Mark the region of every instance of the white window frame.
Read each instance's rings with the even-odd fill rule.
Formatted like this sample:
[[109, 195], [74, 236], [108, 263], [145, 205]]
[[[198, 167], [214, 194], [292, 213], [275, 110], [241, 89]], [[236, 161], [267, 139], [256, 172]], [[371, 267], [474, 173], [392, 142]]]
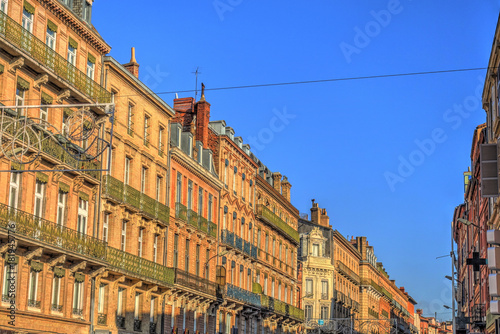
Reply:
[[46, 44], [50, 49], [55, 50], [56, 50], [56, 44], [57, 32], [53, 31], [47, 27], [46, 36]]
[[56, 276], [54, 276], [53, 281], [52, 299], [51, 301], [52, 305], [57, 305], [58, 307], [60, 300], [60, 296], [61, 292], [60, 288], [61, 284], [61, 278]]
[[149, 133], [148, 131], [149, 127], [150, 117], [146, 115], [145, 114], [144, 121], [144, 144], [147, 146], [149, 143]]
[[45, 183], [38, 180], [36, 180], [35, 185], [35, 192], [34, 207], [33, 211], [34, 215], [40, 218], [43, 218], [44, 205], [45, 191]]
[[159, 152], [165, 153], [163, 151], [163, 133], [164, 129], [161, 125], [159, 128], [158, 137], [158, 148]]
[[109, 230], [109, 218], [111, 214], [107, 213], [104, 214], [103, 225], [103, 230], [102, 239], [104, 242], [108, 242]]
[[144, 232], [144, 228], [140, 227], [139, 229], [138, 240], [138, 256], [141, 257], [142, 257], [143, 253], [143, 242]]
[[74, 283], [73, 304], [73, 309], [83, 309], [83, 298], [84, 282], [76, 282]]
[[124, 183], [125, 185], [129, 185], [130, 178], [130, 174], [131, 160], [133, 160], [128, 157], [125, 157], [125, 164], [124, 169], [125, 167], [124, 174]]
[[8, 0], [1, 0], [0, 3], [0, 9], [3, 13], [7, 14], [8, 12]]
[[117, 316], [123, 316], [123, 304], [124, 288], [119, 287], [118, 289], [117, 300]]
[[306, 281], [306, 295], [308, 295], [313, 294], [314, 290], [313, 284], [313, 280], [308, 278], [304, 281]]
[[71, 65], [76, 66], [76, 63], [77, 49], [72, 47], [72, 46], [68, 44], [68, 53], [67, 60]]
[[141, 294], [137, 292], [136, 292], [135, 296], [134, 305], [134, 319], [136, 320], [140, 320], [140, 310]]
[[154, 323], [155, 322], [156, 304], [156, 297], [152, 296], [150, 302], [150, 323]]
[[[18, 87], [16, 87], [16, 106], [20, 106], [18, 107], [24, 106], [25, 98], [25, 91], [21, 89]], [[17, 111], [20, 116], [24, 116], [25, 109], [23, 108], [18, 108], [18, 110]]]
[[141, 173], [141, 192], [144, 193], [145, 193], [145, 189], [147, 180], [147, 173], [148, 169], [146, 167], [142, 166]]
[[212, 211], [213, 199], [213, 195], [209, 193], [208, 198], [207, 216], [207, 219], [210, 223], [212, 220]]
[[59, 189], [58, 195], [57, 214], [57, 223], [60, 227], [64, 226], [65, 218], [65, 211], [67, 199], [67, 193], [60, 190]]
[[77, 227], [77, 231], [83, 234], [86, 234], [87, 230], [88, 212], [88, 205], [90, 203], [86, 200], [79, 198], [78, 210]]
[[158, 175], [157, 174], [156, 183], [156, 201], [159, 202], [160, 202], [161, 190], [161, 184], [162, 178]]
[[86, 73], [89, 78], [93, 80], [94, 80], [95, 68], [95, 64], [93, 63], [89, 60], [87, 60], [87, 69]]
[[28, 296], [28, 300], [35, 301], [37, 301], [38, 283], [38, 272], [32, 270], [30, 271], [29, 280], [29, 285]]
[[97, 310], [98, 308], [98, 313], [105, 313], [104, 310], [105, 299], [106, 297], [105, 293], [106, 285], [101, 283], [99, 287], [98, 294], [98, 305]]
[[153, 262], [155, 262], [157, 261], [158, 247], [158, 234], [156, 234], [154, 235], [153, 250]]
[[[42, 106], [40, 109], [40, 113], [39, 118], [47, 122], [48, 122], [48, 107], [46, 106]], [[46, 125], [44, 124], [41, 125], [45, 128], [46, 128]]]
[[20, 183], [21, 173], [12, 170], [10, 179], [9, 200], [9, 206], [10, 206], [16, 209], [18, 208], [19, 190]]
[[126, 238], [127, 222], [126, 220], [122, 220], [121, 237], [121, 243], [120, 241], [121, 250], [124, 251], [126, 250]]
[[192, 209], [193, 201], [192, 197], [193, 195], [193, 191], [194, 185], [192, 180], [189, 180], [188, 183], [187, 203], [187, 210]]
[[23, 8], [22, 21], [22, 27], [31, 33], [33, 32], [33, 17], [34, 15], [28, 12], [24, 9]]

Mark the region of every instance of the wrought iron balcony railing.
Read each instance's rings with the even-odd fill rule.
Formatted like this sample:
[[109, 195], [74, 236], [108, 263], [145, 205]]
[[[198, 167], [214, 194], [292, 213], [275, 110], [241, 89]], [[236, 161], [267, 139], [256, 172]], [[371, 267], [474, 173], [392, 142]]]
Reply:
[[100, 260], [106, 260], [106, 243], [98, 239], [54, 223], [50, 221], [0, 203], [0, 227], [15, 231], [16, 234], [22, 235], [34, 240], [44, 242], [51, 245]]
[[213, 238], [217, 238], [217, 225], [214, 223], [210, 221], [209, 220], [208, 227], [208, 235]]
[[77, 308], [73, 308], [72, 312], [74, 315], [81, 316], [83, 315], [83, 309]]
[[303, 322], [305, 318], [304, 314], [304, 310], [298, 308], [292, 305], [289, 305], [289, 316], [292, 318]]
[[473, 306], [472, 311], [471, 321], [475, 327], [484, 327], [486, 324], [486, 309], [485, 304], [477, 304]]
[[198, 215], [198, 229], [202, 232], [206, 234], [208, 234], [208, 220], [201, 215]]
[[229, 298], [235, 299], [241, 301], [245, 303], [251, 304], [257, 307], [261, 307], [261, 302], [259, 294], [254, 293], [243, 289], [238, 287], [231, 284], [226, 284], [226, 296]]
[[105, 175], [103, 184], [104, 194], [108, 196], [112, 199], [119, 202], [128, 204], [144, 213], [151, 218], [159, 220], [165, 224], [169, 224], [170, 211], [169, 207], [140, 192], [129, 185], [127, 185], [115, 178], [109, 175]]
[[256, 206], [257, 215], [263, 218], [275, 227], [279, 229], [286, 234], [286, 235], [297, 243], [299, 243], [299, 234], [297, 230], [287, 224], [270, 210], [265, 206], [261, 204]]
[[187, 212], [187, 220], [188, 224], [197, 229], [198, 227], [198, 216], [196, 212], [190, 209], [188, 209]]
[[187, 207], [182, 204], [178, 202], [177, 201], [175, 208], [176, 209], [175, 213], [175, 217], [185, 222], [187, 222]]
[[353, 280], [359, 284], [360, 283], [360, 279], [358, 274], [357, 274], [347, 266], [339, 260], [337, 260], [336, 263], [337, 267], [342, 273], [348, 277], [352, 278]]
[[287, 315], [287, 304], [277, 299], [274, 299], [274, 310], [275, 312], [283, 315]]
[[381, 287], [380, 287], [383, 294], [390, 300], [392, 300], [392, 294], [387, 291], [382, 285]]
[[145, 259], [140, 257], [117, 249], [112, 247], [108, 247], [107, 258], [109, 264], [114, 267], [120, 270], [125, 271], [131, 274], [150, 278], [170, 286], [174, 284], [174, 279], [175, 273], [173, 269]]
[[51, 310], [57, 312], [62, 312], [63, 306], [64, 305], [52, 304], [51, 305]]
[[125, 328], [125, 318], [124, 316], [116, 315], [116, 324], [118, 328]]
[[185, 287], [211, 295], [215, 296], [216, 292], [216, 284], [208, 280], [195, 275], [189, 273], [183, 270], [179, 269], [167, 268], [175, 270], [175, 278], [174, 283]]
[[28, 306], [31, 307], [40, 308], [41, 306], [41, 301], [29, 299], [28, 302]]
[[257, 247], [253, 245], [249, 242], [244, 240], [240, 237], [233, 233], [225, 229], [221, 232], [221, 242], [234, 248], [258, 260], [257, 251]]
[[4, 13], [0, 11], [0, 35], [19, 49], [33, 57], [37, 62], [53, 71], [56, 75], [69, 83], [92, 100], [102, 103], [107, 103], [111, 102], [111, 93], [109, 92], [88, 76], [69, 62], [63, 57], [54, 51], [41, 40], [25, 29], [18, 23]]
[[368, 314], [373, 317], [377, 319], [379, 318], [379, 313], [373, 309], [369, 308], [368, 309]]
[[100, 325], [106, 325], [107, 323], [107, 314], [102, 313], [98, 313], [98, 317], [97, 324]]

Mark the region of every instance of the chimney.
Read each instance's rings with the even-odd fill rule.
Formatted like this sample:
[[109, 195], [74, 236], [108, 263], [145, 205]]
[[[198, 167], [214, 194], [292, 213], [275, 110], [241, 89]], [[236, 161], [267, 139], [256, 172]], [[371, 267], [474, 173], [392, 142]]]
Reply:
[[416, 311], [419, 316], [422, 316], [423, 313], [422, 309], [417, 309], [417, 311]]
[[328, 227], [330, 226], [329, 222], [329, 218], [327, 214], [326, 209], [320, 209], [320, 220], [319, 225], [326, 227]]
[[202, 82], [202, 89], [200, 101], [196, 103], [196, 140], [202, 142], [205, 149], [209, 149], [208, 142], [208, 127], [210, 119], [210, 105], [205, 99], [205, 87]]
[[136, 60], [135, 55], [135, 47], [132, 47], [131, 52], [131, 59], [129, 63], [122, 65], [137, 78], [138, 78], [139, 74], [139, 65]]
[[282, 175], [278, 172], [272, 174], [273, 182], [274, 189], [280, 193], [281, 195], [281, 181]]
[[312, 208], [310, 209], [311, 213], [311, 222], [316, 223], [314, 224], [319, 224], [320, 220], [320, 215], [319, 208], [317, 202], [316, 204], [314, 198], [312, 201]]
[[195, 102], [193, 97], [189, 97], [187, 98], [178, 98], [174, 99], [174, 105], [173, 109], [174, 109], [176, 113], [172, 119], [172, 123], [180, 123], [182, 126], [182, 131], [191, 131], [191, 126], [194, 116]]
[[291, 202], [291, 194], [290, 189], [291, 191], [291, 185], [288, 180], [286, 176], [283, 176], [283, 180], [281, 184], [282, 188], [282, 196], [286, 198], [288, 202]]

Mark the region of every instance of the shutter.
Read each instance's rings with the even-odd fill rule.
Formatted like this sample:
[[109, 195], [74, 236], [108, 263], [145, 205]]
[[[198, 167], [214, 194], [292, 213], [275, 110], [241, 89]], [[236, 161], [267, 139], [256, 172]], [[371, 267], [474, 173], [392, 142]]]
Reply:
[[481, 180], [481, 195], [483, 198], [488, 197], [493, 197], [498, 196], [499, 192], [498, 185], [498, 177], [497, 154], [497, 144], [482, 144], [480, 148], [480, 156]]

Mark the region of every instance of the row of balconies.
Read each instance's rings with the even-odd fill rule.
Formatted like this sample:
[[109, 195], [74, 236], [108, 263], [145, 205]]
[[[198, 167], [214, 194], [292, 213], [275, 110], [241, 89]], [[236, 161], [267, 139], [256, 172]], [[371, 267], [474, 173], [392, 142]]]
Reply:
[[353, 280], [359, 284], [360, 282], [360, 280], [359, 275], [358, 275], [352, 270], [347, 266], [339, 260], [337, 260], [336, 263], [337, 267], [341, 273], [342, 272], [345, 276], [352, 278]]
[[158, 220], [167, 225], [169, 224], [170, 209], [165, 205], [142, 193], [129, 185], [127, 185], [110, 175], [105, 175], [103, 185], [103, 193], [117, 202], [126, 204], [133, 210], [139, 211], [147, 217]]
[[368, 315], [369, 315], [377, 319], [379, 318], [379, 313], [375, 310], [371, 308], [368, 308]]
[[209, 221], [205, 218], [199, 215], [194, 211], [186, 208], [186, 206], [178, 202], [177, 201], [175, 209], [175, 217], [180, 220], [185, 222], [192, 227], [204, 233], [213, 238], [217, 238], [217, 225], [214, 223]]
[[335, 290], [334, 293], [334, 300], [338, 303], [345, 305], [347, 307], [349, 307], [357, 311], [359, 311], [359, 303], [347, 296], [343, 293], [339, 291]]
[[256, 213], [260, 218], [265, 220], [276, 228], [284, 232], [287, 237], [294, 241], [298, 244], [300, 239], [299, 240], [299, 235], [298, 231], [286, 223], [269, 209], [265, 206], [261, 204], [256, 206]]

